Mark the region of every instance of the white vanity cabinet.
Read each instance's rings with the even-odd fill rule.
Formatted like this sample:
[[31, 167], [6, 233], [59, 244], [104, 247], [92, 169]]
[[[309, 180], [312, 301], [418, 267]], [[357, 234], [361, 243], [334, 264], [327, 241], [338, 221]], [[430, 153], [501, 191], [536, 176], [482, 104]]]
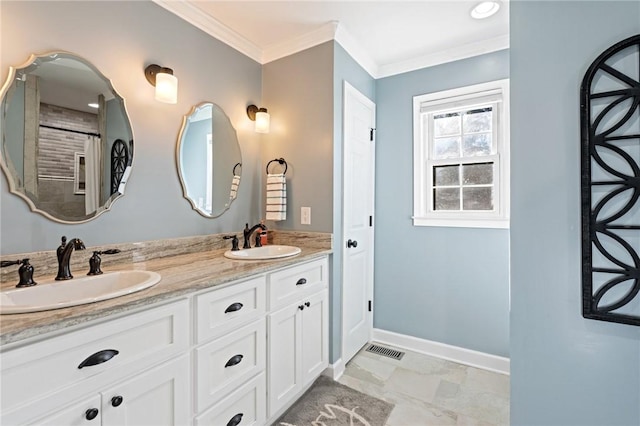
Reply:
[[196, 409], [195, 424], [248, 425], [263, 425], [266, 421], [266, 402], [264, 381], [266, 362], [266, 276], [262, 275], [247, 281], [234, 283], [221, 289], [214, 289], [195, 296], [195, 320], [197, 345], [194, 349], [194, 358], [195, 405]]
[[189, 423], [190, 413], [189, 406], [189, 366], [188, 357], [186, 356], [164, 363], [129, 380], [115, 385], [83, 401], [50, 413], [30, 423], [31, 425], [56, 426], [86, 425], [91, 426], [100, 425], [104, 426], [175, 425], [185, 425]]
[[326, 258], [271, 274], [269, 278], [270, 304], [270, 313], [268, 317], [268, 378], [269, 416], [273, 417], [295, 397], [328, 366], [328, 266]]
[[0, 353], [2, 385], [0, 396], [0, 425], [105, 425], [217, 425], [262, 426], [275, 419], [328, 366], [328, 259], [321, 257], [201, 291], [135, 312], [106, 318], [86, 325], [3, 346]]
[[[141, 420], [146, 416], [167, 425], [189, 423], [190, 370], [188, 357], [175, 358], [187, 352], [189, 345], [189, 305], [187, 300], [181, 300], [15, 348], [2, 350], [1, 359], [2, 388], [1, 399], [2, 415], [0, 423], [4, 425], [39, 424], [160, 424]], [[112, 399], [118, 396], [123, 400], [113, 406]]]

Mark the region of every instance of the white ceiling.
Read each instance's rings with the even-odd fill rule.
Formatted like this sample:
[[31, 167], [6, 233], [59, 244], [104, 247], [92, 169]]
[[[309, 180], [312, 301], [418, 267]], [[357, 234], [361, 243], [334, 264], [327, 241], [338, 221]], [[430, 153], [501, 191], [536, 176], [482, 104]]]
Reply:
[[353, 0], [331, 1], [310, 1], [304, 0], [272, 1], [268, 0], [252, 1], [237, 0], [233, 1], [193, 0], [187, 1], [153, 0], [158, 4], [259, 62], [263, 64], [332, 39], [338, 41], [373, 77], [378, 78], [428, 66], [507, 48], [509, 44], [508, 0], [503, 0], [498, 14], [484, 20], [474, 20], [468, 13], [479, 1], [457, 0], [436, 1], [432, 0], [407, 1], [393, 0], [363, 1]]

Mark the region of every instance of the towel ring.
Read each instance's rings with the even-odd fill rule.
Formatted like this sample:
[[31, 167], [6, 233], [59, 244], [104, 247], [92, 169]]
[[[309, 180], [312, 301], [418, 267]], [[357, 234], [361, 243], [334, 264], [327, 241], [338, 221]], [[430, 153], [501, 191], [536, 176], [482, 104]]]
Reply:
[[236, 169], [239, 165], [242, 169], [242, 163], [239, 162], [234, 165], [233, 170], [232, 172], [235, 177], [236, 175]]
[[283, 174], [283, 175], [286, 174], [288, 167], [287, 162], [283, 159], [285, 158], [278, 158], [280, 159], [275, 159], [268, 162], [266, 166], [266, 173], [269, 174], [268, 167], [269, 169], [270, 164], [274, 162], [278, 162], [281, 166], [283, 163], [285, 168]]

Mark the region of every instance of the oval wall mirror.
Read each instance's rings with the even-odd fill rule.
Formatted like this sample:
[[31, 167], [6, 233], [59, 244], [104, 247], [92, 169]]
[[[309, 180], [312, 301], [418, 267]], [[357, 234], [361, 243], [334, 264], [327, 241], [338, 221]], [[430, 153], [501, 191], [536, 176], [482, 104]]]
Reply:
[[181, 130], [179, 134], [177, 145], [177, 166], [185, 198], [190, 201], [192, 208], [205, 217], [217, 217], [224, 213], [236, 198], [241, 176], [242, 169], [241, 154], [236, 132], [225, 112], [218, 105], [208, 102], [204, 102], [193, 107], [188, 114], [184, 116]]
[[0, 164], [8, 179], [10, 191], [24, 199], [32, 210], [58, 222], [67, 223], [82, 223], [93, 219], [109, 209], [115, 200], [122, 195], [133, 162], [133, 135], [123, 98], [117, 93], [108, 79], [87, 60], [67, 52], [51, 52], [41, 55], [32, 55], [22, 66], [10, 68], [8, 78], [1, 90], [0, 141], [1, 151]]

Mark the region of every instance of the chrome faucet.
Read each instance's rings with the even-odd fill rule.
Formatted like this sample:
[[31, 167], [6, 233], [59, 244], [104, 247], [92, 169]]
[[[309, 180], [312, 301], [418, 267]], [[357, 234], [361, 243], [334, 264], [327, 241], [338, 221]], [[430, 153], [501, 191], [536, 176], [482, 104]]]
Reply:
[[[250, 243], [250, 238], [253, 232], [260, 228], [263, 230], [267, 229], [265, 225], [261, 222], [262, 223], [257, 224], [250, 228], [249, 227], [248, 223], [247, 222], [243, 232], [244, 238], [243, 249], [246, 249], [251, 248]], [[255, 246], [259, 246], [261, 245], [257, 245]]]
[[74, 249], [79, 250], [84, 250], [85, 246], [81, 239], [74, 238], [67, 242], [66, 236], [61, 237], [61, 245], [57, 248], [58, 268], [58, 273], [55, 280], [65, 280], [72, 279], [73, 277], [70, 270], [70, 260], [71, 254]]

